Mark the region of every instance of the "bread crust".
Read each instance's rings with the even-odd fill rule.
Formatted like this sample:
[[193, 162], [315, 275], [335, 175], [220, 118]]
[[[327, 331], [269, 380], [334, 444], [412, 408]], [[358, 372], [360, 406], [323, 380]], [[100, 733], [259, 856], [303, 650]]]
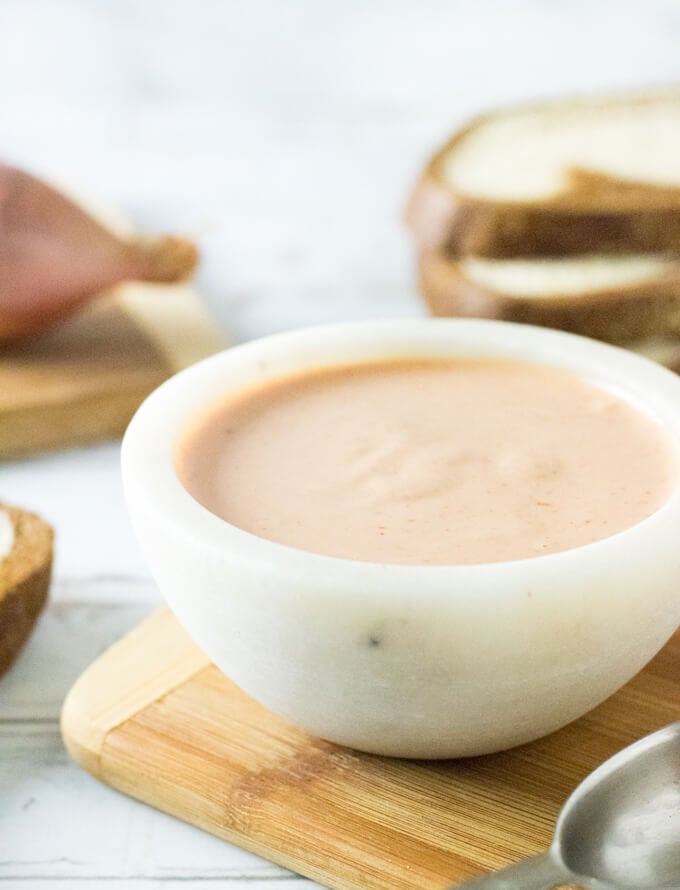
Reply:
[[538, 298], [509, 296], [472, 281], [466, 277], [458, 262], [438, 251], [421, 251], [418, 260], [419, 281], [422, 294], [433, 315], [489, 318], [555, 328], [615, 343], [659, 337], [680, 335], [680, 262], [676, 271], [645, 283], [608, 290], [600, 290], [576, 296], [572, 294]]
[[53, 550], [53, 529], [37, 515], [20, 509], [0, 504], [0, 508], [8, 512], [14, 528], [15, 540], [11, 553], [0, 562], [0, 676], [6, 671], [16, 658], [27, 639], [46, 601], [51, 577]]
[[[497, 117], [497, 112], [477, 117], [455, 134], [430, 160], [415, 186], [405, 209], [405, 220], [421, 249], [440, 249], [452, 256], [473, 255], [489, 258], [540, 257], [595, 253], [680, 252], [680, 187], [663, 187], [644, 182], [635, 182], [581, 169], [570, 169], [567, 188], [543, 200], [527, 201], [492, 201], [458, 192], [444, 178], [445, 159], [476, 128]], [[558, 108], [610, 106], [614, 104], [650, 104], [666, 95], [678, 97], [677, 91], [656, 94], [535, 104], [514, 109], [509, 114]]]

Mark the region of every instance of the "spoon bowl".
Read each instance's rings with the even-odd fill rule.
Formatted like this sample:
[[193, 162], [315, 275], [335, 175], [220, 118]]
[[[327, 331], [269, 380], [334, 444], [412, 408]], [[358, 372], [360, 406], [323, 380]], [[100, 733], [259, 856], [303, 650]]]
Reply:
[[574, 874], [586, 876], [615, 887], [635, 889], [680, 887], [680, 723], [676, 723], [639, 741], [608, 760], [584, 781], [567, 801], [557, 825], [554, 848], [564, 865]]
[[680, 890], [680, 721], [654, 733], [633, 744], [606, 761], [580, 784], [567, 801], [558, 819], [553, 843], [548, 851], [496, 873], [466, 882], [460, 887], [474, 887], [482, 890], [543, 890], [571, 882], [603, 890]]

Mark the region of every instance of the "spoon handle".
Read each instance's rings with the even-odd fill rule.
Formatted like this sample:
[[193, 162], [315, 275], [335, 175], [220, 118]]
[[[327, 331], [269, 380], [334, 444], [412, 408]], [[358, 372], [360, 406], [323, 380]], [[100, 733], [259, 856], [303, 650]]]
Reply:
[[555, 861], [548, 851], [523, 860], [499, 871], [468, 880], [456, 886], [456, 890], [546, 890], [569, 882], [570, 877]]

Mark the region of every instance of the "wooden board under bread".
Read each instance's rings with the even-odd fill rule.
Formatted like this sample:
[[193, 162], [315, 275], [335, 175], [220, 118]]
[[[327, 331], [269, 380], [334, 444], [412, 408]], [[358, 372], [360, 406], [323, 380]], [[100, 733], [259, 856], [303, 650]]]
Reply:
[[474, 874], [499, 867], [548, 846], [557, 812], [570, 792], [593, 769], [618, 750], [647, 733], [678, 719], [680, 712], [680, 632], [634, 681], [587, 716], [549, 737], [502, 754], [451, 762], [412, 762], [360, 754], [308, 736], [256, 704], [209, 663], [167, 610], [156, 614], [99, 658], [77, 682], [63, 706], [62, 729], [66, 745], [77, 761], [103, 783], [328, 886], [348, 890], [439, 890]]
[[224, 347], [224, 340], [203, 311], [197, 294], [190, 285], [125, 284], [103, 295], [66, 322], [38, 336], [0, 346], [0, 458], [11, 458], [57, 448], [86, 444], [120, 436], [142, 400], [165, 379], [187, 365]]

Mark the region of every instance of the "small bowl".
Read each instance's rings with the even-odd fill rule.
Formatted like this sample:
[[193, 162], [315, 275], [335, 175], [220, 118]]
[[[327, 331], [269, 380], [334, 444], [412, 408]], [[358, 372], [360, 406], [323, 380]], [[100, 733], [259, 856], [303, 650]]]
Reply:
[[658, 511], [632, 528], [589, 545], [549, 555], [502, 563], [458, 566], [385, 565], [333, 558], [297, 550], [254, 536], [213, 515], [190, 496], [179, 481], [174, 468], [175, 447], [193, 416], [207, 405], [247, 385], [301, 370], [376, 359], [468, 356], [514, 359], [572, 370], [591, 382], [613, 389], [657, 417], [680, 444], [680, 378], [653, 363], [618, 348], [560, 332], [498, 322], [470, 320], [413, 320], [339, 325], [282, 334], [234, 348], [194, 365], [162, 385], [142, 405], [126, 433], [122, 454], [125, 491], [135, 529], [154, 577], [180, 622], [218, 667], [253, 698], [312, 734], [354, 748], [385, 755], [420, 758], [449, 758], [493, 752], [533, 740], [561, 727], [596, 706], [635, 675], [670, 638], [680, 621], [680, 488]]

